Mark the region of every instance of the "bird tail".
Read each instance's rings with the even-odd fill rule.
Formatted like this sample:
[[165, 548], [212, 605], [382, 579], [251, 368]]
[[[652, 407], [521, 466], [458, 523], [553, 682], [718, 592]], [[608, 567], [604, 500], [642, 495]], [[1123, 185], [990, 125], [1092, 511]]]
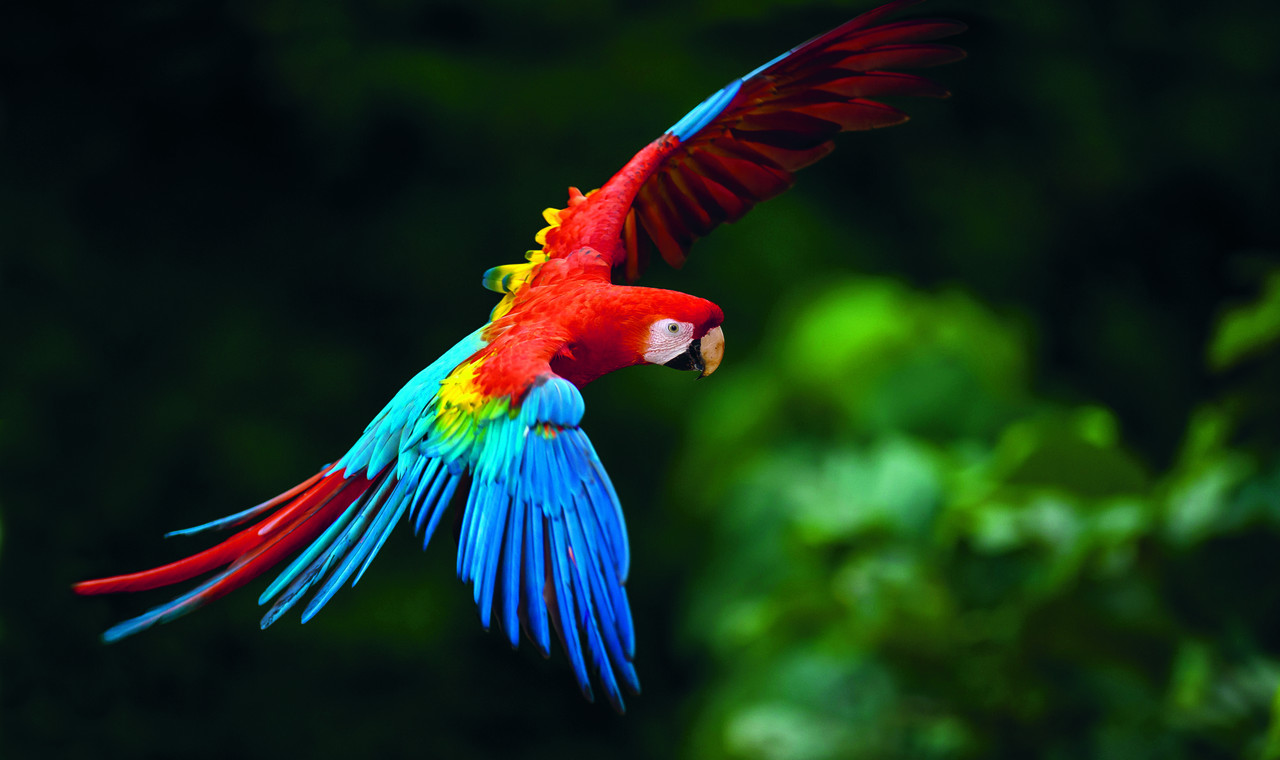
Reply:
[[184, 535], [234, 528], [261, 517], [258, 521], [216, 545], [186, 558], [149, 570], [75, 583], [72, 590], [83, 595], [149, 590], [181, 582], [220, 568], [226, 568], [192, 590], [139, 616], [116, 625], [103, 634], [103, 641], [112, 642], [188, 613], [248, 583], [299, 549], [311, 543], [344, 514], [349, 506], [367, 492], [374, 483], [361, 473], [347, 477], [342, 469], [329, 466], [309, 479], [270, 500], [242, 512], [193, 528], [171, 532], [167, 536]]

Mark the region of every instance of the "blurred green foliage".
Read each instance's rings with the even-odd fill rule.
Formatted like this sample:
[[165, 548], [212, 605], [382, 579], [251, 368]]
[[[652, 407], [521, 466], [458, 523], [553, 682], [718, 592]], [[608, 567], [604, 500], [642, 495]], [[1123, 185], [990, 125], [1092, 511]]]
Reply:
[[0, 8], [0, 434], [0, 757], [601, 757], [778, 758], [927, 757], [1280, 758], [1280, 393], [1280, 233], [1279, 4], [1267, 0], [1044, 3], [938, 0], [921, 12], [964, 19], [969, 60], [931, 73], [956, 93], [946, 102], [903, 103], [910, 125], [843, 137], [835, 154], [801, 175], [797, 188], [699, 242], [683, 273], [655, 267], [644, 283], [706, 296], [725, 308], [729, 356], [706, 383], [655, 367], [616, 373], [587, 388], [587, 428], [619, 489], [630, 526], [641, 694], [623, 719], [581, 702], [559, 652], [547, 663], [479, 631], [469, 595], [455, 580], [447, 530], [424, 555], [407, 534], [392, 537], [358, 589], [341, 592], [315, 621], [257, 630], [252, 588], [143, 636], [104, 648], [97, 633], [162, 597], [73, 598], [71, 581], [168, 562], [198, 545], [158, 538], [274, 494], [336, 457], [402, 382], [485, 318], [495, 299], [478, 285], [485, 268], [518, 260], [569, 183], [592, 188], [718, 85], [872, 3], [734, 0], [591, 3], [237, 0], [78, 4], [55, 0]]
[[[861, 279], [839, 284], [805, 302], [744, 369], [724, 381], [728, 389], [696, 419], [676, 489], [692, 496], [714, 539], [692, 590], [686, 635], [713, 656], [717, 670], [696, 727], [694, 757], [798, 758], [1049, 756], [1123, 758], [1264, 755], [1263, 732], [1280, 673], [1274, 648], [1276, 592], [1257, 590], [1280, 564], [1266, 554], [1280, 532], [1280, 467], [1231, 446], [1232, 419], [1212, 401], [1194, 412], [1174, 467], [1153, 477], [1123, 443], [1113, 413], [1096, 405], [1072, 407], [1033, 398], [1027, 383], [1025, 341], [1018, 330], [961, 295], [915, 293], [891, 281]], [[1178, 583], [1210, 571], [1216, 589], [1181, 589]], [[1248, 549], [1264, 553], [1238, 565], [1232, 555]], [[1224, 318], [1216, 340], [1234, 323], [1234, 310]]]

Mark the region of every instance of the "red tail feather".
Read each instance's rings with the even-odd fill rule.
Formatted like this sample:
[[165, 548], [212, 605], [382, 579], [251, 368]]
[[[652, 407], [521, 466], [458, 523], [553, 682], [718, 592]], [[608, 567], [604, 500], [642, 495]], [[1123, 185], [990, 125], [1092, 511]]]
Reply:
[[326, 475], [299, 495], [297, 486], [281, 496], [284, 505], [271, 515], [214, 546], [189, 557], [149, 570], [75, 583], [72, 590], [81, 595], [143, 591], [177, 583], [232, 563], [237, 572], [218, 585], [234, 581], [229, 587], [218, 589], [218, 596], [246, 583], [269, 568], [289, 553], [313, 540], [338, 517], [345, 508], [368, 488], [370, 483], [362, 474], [345, 479], [341, 473], [334, 472]]

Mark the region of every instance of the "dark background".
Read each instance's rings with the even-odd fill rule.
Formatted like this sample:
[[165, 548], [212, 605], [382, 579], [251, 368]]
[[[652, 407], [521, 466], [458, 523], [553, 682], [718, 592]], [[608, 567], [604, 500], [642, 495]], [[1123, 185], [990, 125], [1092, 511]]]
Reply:
[[593, 188], [709, 92], [780, 51], [868, 7], [836, 2], [484, 2], [172, 2], [8, 4], [0, 13], [0, 546], [0, 756], [17, 757], [673, 757], [1280, 757], [1271, 708], [1280, 679], [1280, 366], [1279, 5], [1272, 2], [934, 2], [919, 12], [963, 19], [968, 60], [932, 73], [956, 93], [950, 101], [901, 103], [915, 118], [906, 126], [848, 137], [792, 191], [698, 244], [684, 273], [656, 268], [646, 282], [710, 297], [726, 310], [727, 358], [711, 381], [646, 367], [603, 379], [587, 390], [587, 426], [628, 510], [642, 684], [625, 718], [581, 701], [560, 651], [547, 661], [482, 633], [444, 535], [424, 555], [406, 531], [391, 539], [359, 588], [339, 594], [315, 621], [257, 631], [256, 584], [192, 616], [109, 647], [97, 634], [165, 597], [74, 598], [72, 581], [157, 565], [207, 545], [160, 535], [238, 510], [287, 487], [339, 455], [402, 382], [484, 320], [496, 297], [478, 286], [486, 267], [517, 261], [569, 184]]

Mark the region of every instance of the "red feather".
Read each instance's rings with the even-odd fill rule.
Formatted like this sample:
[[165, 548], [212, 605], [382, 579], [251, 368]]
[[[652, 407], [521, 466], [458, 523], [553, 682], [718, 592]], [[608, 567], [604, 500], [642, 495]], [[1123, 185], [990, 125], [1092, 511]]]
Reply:
[[362, 475], [344, 479], [340, 473], [332, 473], [315, 482], [319, 475], [273, 499], [285, 504], [279, 511], [210, 548], [186, 558], [149, 570], [75, 583], [72, 588], [76, 593], [86, 595], [154, 589], [186, 580], [235, 562], [234, 572], [218, 585], [216, 593], [201, 594], [204, 600], [215, 598], [245, 584], [262, 573], [290, 552], [307, 544], [320, 534], [345, 508], [369, 487], [370, 482]]

